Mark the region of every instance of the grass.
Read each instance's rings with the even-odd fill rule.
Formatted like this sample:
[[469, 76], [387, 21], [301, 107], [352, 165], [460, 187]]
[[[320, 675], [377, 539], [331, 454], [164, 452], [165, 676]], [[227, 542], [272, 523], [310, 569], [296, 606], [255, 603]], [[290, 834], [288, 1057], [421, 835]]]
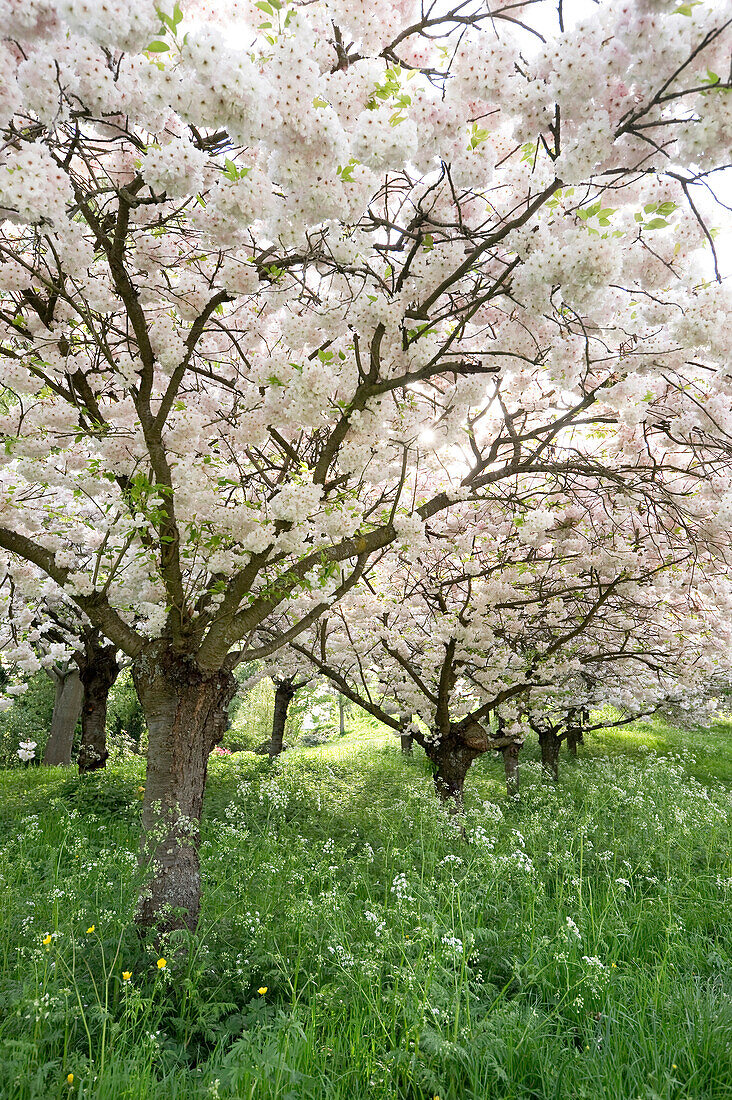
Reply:
[[667, 1100], [732, 1098], [732, 951], [729, 938], [732, 757], [729, 722], [690, 734], [656, 720], [590, 737], [577, 762], [563, 755], [559, 788], [542, 783], [534, 748], [527, 748], [520, 801], [507, 801], [497, 760], [480, 760], [468, 775], [467, 843], [436, 805], [424, 754], [405, 762], [393, 737], [365, 721], [347, 737], [314, 749], [293, 750], [276, 764], [247, 753], [213, 760], [203, 828], [204, 908], [199, 932], [183, 952], [175, 938], [163, 947], [138, 939], [131, 922], [137, 886], [140, 762], [135, 760], [83, 780], [61, 769], [14, 769], [0, 772], [0, 1096], [4, 1100], [242, 1098], [257, 1100], [494, 1100]]

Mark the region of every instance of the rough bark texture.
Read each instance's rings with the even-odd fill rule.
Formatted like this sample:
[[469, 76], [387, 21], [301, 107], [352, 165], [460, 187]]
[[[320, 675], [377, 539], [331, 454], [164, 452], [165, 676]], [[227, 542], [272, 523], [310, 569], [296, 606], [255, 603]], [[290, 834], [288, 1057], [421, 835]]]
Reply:
[[469, 768], [476, 756], [480, 755], [480, 751], [467, 746], [460, 741], [448, 737], [435, 744], [429, 744], [426, 749], [428, 755], [435, 767], [434, 781], [436, 793], [441, 801], [446, 804], [452, 813], [461, 813], [464, 806], [463, 791], [465, 779]]
[[115, 647], [93, 641], [88, 644], [80, 675], [84, 691], [84, 697], [81, 715], [82, 727], [82, 737], [78, 761], [79, 773], [89, 772], [105, 767], [109, 755], [106, 743], [106, 723], [109, 692], [119, 673]]
[[539, 740], [541, 751], [541, 761], [545, 776], [556, 782], [559, 777], [558, 773], [559, 763], [559, 752], [561, 740], [557, 734], [552, 730], [542, 730], [539, 734]]
[[268, 752], [270, 757], [278, 756], [283, 750], [283, 742], [288, 712], [291, 701], [297, 691], [292, 678], [274, 680], [275, 686], [275, 694], [273, 715], [272, 734], [269, 744]]
[[501, 751], [503, 755], [507, 794], [511, 796], [519, 793], [519, 760], [520, 744], [516, 743], [511, 743], [503, 747]]
[[159, 931], [196, 926], [200, 904], [199, 827], [210, 751], [223, 737], [228, 717], [227, 708], [238, 686], [231, 672], [221, 672], [204, 675], [193, 662], [164, 651], [157, 654], [147, 653], [133, 664], [133, 677], [148, 726], [149, 741], [146, 784], [142, 818], [141, 861], [152, 871], [138, 908], [137, 922], [144, 927], [155, 926]]
[[56, 689], [54, 707], [49, 735], [43, 758], [43, 764], [47, 766], [70, 765], [75, 729], [81, 712], [83, 697], [83, 688], [78, 669], [74, 668], [65, 673], [53, 670], [49, 673], [54, 681]]
[[568, 712], [567, 721], [566, 736], [568, 752], [573, 756], [577, 756], [577, 745], [584, 744], [583, 731], [582, 727], [585, 721], [585, 716], [588, 712], [584, 709], [573, 708]]
[[411, 756], [413, 752], [413, 734], [405, 734], [400, 736], [401, 749], [402, 755]]

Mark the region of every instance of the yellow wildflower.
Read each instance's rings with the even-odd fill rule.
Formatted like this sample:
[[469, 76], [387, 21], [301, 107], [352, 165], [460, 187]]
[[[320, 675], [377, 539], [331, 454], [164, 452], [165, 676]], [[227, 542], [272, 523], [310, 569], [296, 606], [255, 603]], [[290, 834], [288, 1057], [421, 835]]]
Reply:
[[95, 929], [95, 925], [93, 923], [88, 929], [87, 927], [86, 934], [88, 935], [94, 933]]
[[678, 1068], [676, 1063], [672, 1064], [672, 1069], [676, 1070]]
[[67, 1082], [69, 1085], [73, 1084], [74, 1079], [74, 1075], [73, 1073], [69, 1073], [66, 1078]]
[[159, 958], [157, 961], [157, 965], [158, 969], [164, 969], [167, 965], [167, 960], [164, 958]]
[[128, 982], [130, 980], [132, 975], [130, 971], [123, 971], [122, 976], [124, 982]]
[[52, 938], [51, 934], [47, 934], [43, 939], [42, 943], [43, 941], [44, 946], [48, 946], [52, 943]]
[[264, 986], [263, 986], [258, 989], [258, 993], [263, 996], [268, 991], [268, 987]]

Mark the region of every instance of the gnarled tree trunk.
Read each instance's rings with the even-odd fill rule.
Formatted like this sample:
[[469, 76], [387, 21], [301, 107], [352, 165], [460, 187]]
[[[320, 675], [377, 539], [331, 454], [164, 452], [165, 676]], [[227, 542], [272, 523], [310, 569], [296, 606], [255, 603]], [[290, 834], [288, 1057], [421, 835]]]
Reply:
[[566, 738], [568, 751], [572, 756], [577, 756], [577, 746], [584, 743], [582, 727], [585, 711], [574, 708], [568, 712], [566, 728]]
[[116, 657], [116, 648], [111, 645], [103, 645], [96, 639], [88, 640], [80, 674], [84, 695], [81, 717], [82, 725], [82, 736], [78, 761], [79, 773], [89, 772], [105, 767], [109, 755], [106, 742], [106, 723], [109, 692], [119, 673], [119, 667]]
[[426, 752], [435, 767], [434, 779], [435, 789], [439, 799], [449, 808], [451, 813], [461, 813], [464, 807], [463, 788], [468, 769], [480, 752], [467, 746], [460, 741], [448, 736], [435, 743], [427, 743]]
[[285, 729], [289, 707], [292, 699], [298, 690], [294, 683], [293, 678], [286, 678], [279, 680], [275, 680], [275, 694], [273, 715], [272, 734], [268, 749], [269, 756], [273, 757], [282, 754]]
[[83, 695], [83, 687], [78, 669], [74, 666], [66, 672], [60, 672], [54, 668], [48, 671], [55, 684], [55, 700], [50, 730], [43, 758], [43, 765], [50, 766], [62, 765], [66, 766], [70, 765], [75, 730], [82, 707]]
[[556, 782], [559, 777], [558, 773], [559, 763], [559, 751], [561, 743], [561, 738], [551, 729], [542, 729], [539, 733], [539, 741], [541, 752], [541, 758], [542, 766], [545, 776]]
[[503, 747], [501, 751], [503, 756], [507, 793], [509, 797], [519, 793], [519, 755], [521, 744], [514, 742]]
[[138, 906], [137, 922], [146, 927], [154, 926], [162, 931], [183, 927], [194, 929], [198, 919], [201, 890], [199, 855], [199, 827], [210, 752], [222, 740], [228, 717], [227, 708], [238, 687], [232, 673], [221, 671], [205, 675], [193, 661], [162, 651], [156, 655], [146, 654], [133, 664], [133, 677], [148, 727], [147, 777], [142, 816], [141, 861], [150, 868], [150, 876]]

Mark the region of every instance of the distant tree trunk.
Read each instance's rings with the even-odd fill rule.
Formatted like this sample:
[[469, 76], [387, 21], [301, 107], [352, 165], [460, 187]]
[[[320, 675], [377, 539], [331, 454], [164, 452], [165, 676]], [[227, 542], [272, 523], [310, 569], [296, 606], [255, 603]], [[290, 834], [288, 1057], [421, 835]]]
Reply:
[[503, 747], [502, 752], [503, 757], [507, 792], [508, 796], [512, 796], [519, 793], [519, 754], [521, 745], [515, 742]]
[[345, 704], [344, 697], [339, 694], [338, 696], [339, 718], [339, 734], [342, 738], [346, 733], [345, 722]]
[[568, 712], [566, 733], [567, 747], [569, 753], [574, 756], [577, 756], [577, 748], [578, 744], [583, 743], [581, 724], [583, 720], [583, 712], [573, 708]]
[[559, 752], [561, 739], [552, 728], [545, 728], [539, 731], [539, 742], [541, 750], [541, 761], [545, 776], [556, 782], [559, 777], [558, 771], [559, 765]]
[[463, 788], [468, 769], [479, 752], [448, 736], [443, 738], [436, 744], [430, 743], [426, 744], [426, 752], [435, 767], [434, 783], [437, 796], [449, 809], [452, 814], [462, 813], [464, 806]]
[[402, 755], [411, 756], [413, 752], [413, 743], [414, 739], [412, 734], [402, 734], [400, 737], [401, 749]]
[[78, 669], [74, 667], [63, 673], [53, 669], [48, 672], [55, 684], [55, 700], [50, 730], [43, 758], [43, 766], [70, 765], [75, 730], [81, 712], [83, 697], [83, 688]]
[[286, 722], [290, 703], [298, 689], [294, 684], [293, 677], [279, 680], [275, 680], [275, 695], [273, 715], [272, 733], [268, 751], [270, 757], [275, 757], [283, 752], [283, 745]]
[[115, 647], [111, 645], [101, 645], [97, 636], [87, 642], [80, 675], [84, 690], [84, 698], [81, 715], [82, 727], [82, 737], [78, 761], [79, 773], [89, 772], [105, 767], [109, 755], [106, 742], [106, 723], [109, 692], [119, 673]]
[[147, 779], [142, 812], [141, 862], [151, 873], [142, 894], [135, 919], [143, 927], [154, 927], [161, 931], [184, 927], [194, 930], [199, 915], [201, 888], [199, 856], [199, 828], [209, 755], [216, 744], [222, 740], [228, 718], [228, 706], [238, 687], [233, 675], [226, 671], [203, 673], [193, 661], [171, 654], [170, 650], [148, 651], [133, 663], [133, 677], [148, 727]]
[[578, 730], [577, 743], [583, 745], [585, 744], [583, 727], [590, 724], [590, 712], [588, 708], [582, 708], [580, 711], [580, 721]]

